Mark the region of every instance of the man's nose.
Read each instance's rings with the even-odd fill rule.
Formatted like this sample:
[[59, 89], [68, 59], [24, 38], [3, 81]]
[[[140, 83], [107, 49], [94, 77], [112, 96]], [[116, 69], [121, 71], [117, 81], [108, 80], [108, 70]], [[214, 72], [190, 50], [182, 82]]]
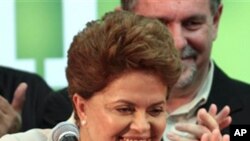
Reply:
[[175, 46], [178, 50], [182, 50], [186, 45], [187, 47], [188, 42], [187, 44], [187, 39], [185, 35], [185, 32], [182, 26], [180, 25], [182, 24], [171, 24], [166, 27], [168, 27], [170, 32], [171, 32], [172, 38], [173, 36]]
[[131, 129], [138, 132], [139, 133], [145, 133], [150, 130], [150, 122], [146, 116], [146, 114], [137, 114], [133, 119], [132, 123], [130, 127]]

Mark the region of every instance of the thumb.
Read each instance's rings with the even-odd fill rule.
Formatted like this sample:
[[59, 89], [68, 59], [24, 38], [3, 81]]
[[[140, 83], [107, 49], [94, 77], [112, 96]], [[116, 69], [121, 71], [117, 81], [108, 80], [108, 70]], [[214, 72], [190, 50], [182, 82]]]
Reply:
[[26, 92], [28, 85], [24, 82], [23, 82], [19, 84], [15, 91], [14, 96], [14, 97], [11, 104], [13, 108], [16, 112], [21, 113], [22, 111], [23, 106], [25, 99]]

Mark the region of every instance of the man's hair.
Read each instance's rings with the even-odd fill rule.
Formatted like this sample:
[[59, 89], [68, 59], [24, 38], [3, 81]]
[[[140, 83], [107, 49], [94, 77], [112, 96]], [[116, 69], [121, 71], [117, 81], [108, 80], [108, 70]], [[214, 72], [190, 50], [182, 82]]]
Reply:
[[[123, 10], [132, 11], [133, 11], [133, 9], [137, 2], [137, 0], [121, 0], [121, 6]], [[210, 0], [210, 9], [213, 16], [217, 11], [218, 7], [221, 3], [221, 0]]]
[[167, 28], [157, 20], [144, 17], [125, 11], [108, 12], [101, 20], [98, 20], [87, 23], [86, 28], [84, 29], [75, 36], [68, 52], [68, 64], [66, 70], [66, 74], [69, 86], [69, 92], [70, 96], [77, 93], [85, 99], [91, 98], [94, 94], [96, 92], [100, 91], [116, 78], [127, 72], [135, 70], [141, 71], [155, 75], [159, 77], [164, 85], [166, 85], [170, 90], [176, 82], [181, 72], [181, 65], [179, 55], [174, 46], [173, 40]]

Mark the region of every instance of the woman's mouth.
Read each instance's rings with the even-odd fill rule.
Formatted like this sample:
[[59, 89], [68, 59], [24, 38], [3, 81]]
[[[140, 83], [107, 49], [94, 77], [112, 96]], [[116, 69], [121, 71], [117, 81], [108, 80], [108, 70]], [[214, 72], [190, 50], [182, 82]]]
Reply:
[[151, 138], [139, 137], [121, 137], [117, 140], [120, 141], [152, 141], [152, 139]]

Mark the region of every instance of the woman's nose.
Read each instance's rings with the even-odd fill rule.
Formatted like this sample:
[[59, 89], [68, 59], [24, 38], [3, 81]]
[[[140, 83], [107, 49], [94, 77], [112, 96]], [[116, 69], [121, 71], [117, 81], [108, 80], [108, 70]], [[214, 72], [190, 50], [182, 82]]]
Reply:
[[130, 127], [131, 129], [137, 131], [139, 133], [144, 133], [148, 131], [150, 131], [150, 122], [147, 118], [145, 114], [139, 114], [135, 116]]

